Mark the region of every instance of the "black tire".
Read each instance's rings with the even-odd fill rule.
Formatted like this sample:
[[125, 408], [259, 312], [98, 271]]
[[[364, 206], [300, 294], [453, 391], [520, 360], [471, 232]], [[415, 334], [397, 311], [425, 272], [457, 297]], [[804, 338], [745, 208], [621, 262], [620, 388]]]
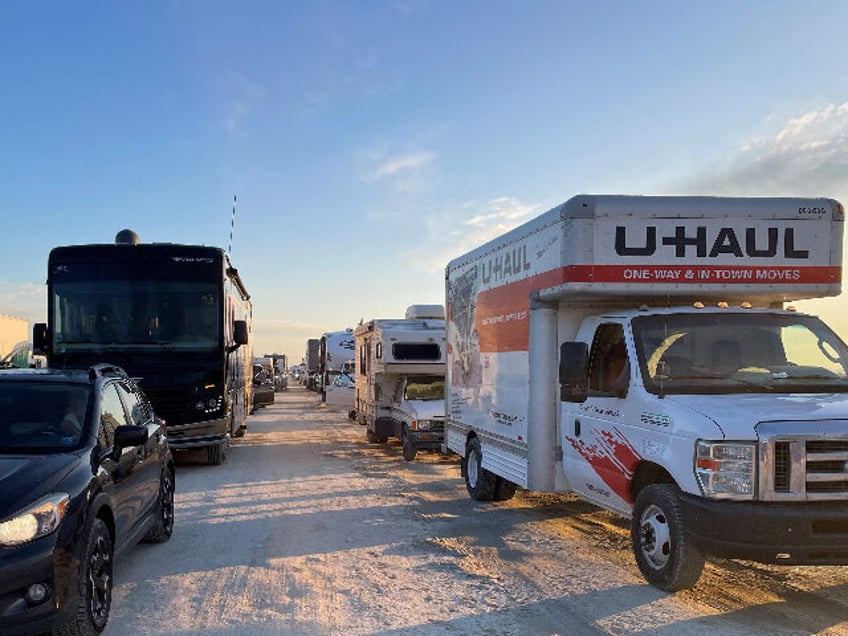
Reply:
[[690, 541], [683, 523], [679, 488], [672, 484], [655, 484], [646, 487], [640, 492], [635, 501], [631, 523], [631, 536], [636, 562], [645, 579], [652, 585], [666, 592], [674, 592], [693, 587], [699, 579], [704, 566], [704, 555]]
[[401, 440], [402, 444], [402, 450], [403, 456], [406, 461], [413, 461], [417, 454], [417, 448], [412, 441], [408, 433], [408, 429], [405, 425], [402, 430]]
[[494, 495], [494, 500], [499, 501], [505, 501], [514, 497], [517, 489], [517, 485], [510, 481], [501, 477], [497, 477], [497, 482]]
[[221, 442], [207, 447], [207, 454], [208, 462], [212, 465], [220, 465], [224, 463], [226, 458], [226, 450], [225, 446], [226, 442]]
[[168, 541], [172, 535], [174, 523], [174, 474], [166, 467], [161, 477], [159, 494], [159, 498], [157, 504], [157, 519], [156, 523], [148, 532], [143, 539], [144, 542], [157, 543], [162, 543]]
[[383, 436], [377, 434], [369, 428], [366, 431], [366, 438], [369, 443], [378, 444], [387, 442], [387, 437]]
[[85, 551], [80, 566], [78, 607], [69, 621], [57, 629], [55, 633], [61, 636], [88, 636], [102, 632], [107, 623], [111, 606], [111, 599], [113, 580], [113, 542], [109, 531], [102, 519], [94, 518], [88, 531]]
[[494, 499], [497, 482], [497, 476], [481, 467], [482, 455], [479, 440], [475, 437], [469, 440], [466, 445], [465, 468], [465, 480], [467, 491], [472, 498], [479, 501], [490, 501]]

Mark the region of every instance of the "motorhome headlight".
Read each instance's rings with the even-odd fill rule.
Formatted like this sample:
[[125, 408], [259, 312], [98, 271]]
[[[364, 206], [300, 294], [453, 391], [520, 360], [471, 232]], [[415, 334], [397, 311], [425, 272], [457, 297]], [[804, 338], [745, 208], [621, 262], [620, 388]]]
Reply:
[[427, 420], [419, 420], [418, 423], [418, 429], [421, 430], [429, 430], [431, 427], [431, 421]]
[[0, 523], [0, 545], [5, 546], [21, 545], [47, 535], [57, 529], [65, 513], [69, 502], [69, 496], [63, 492], [47, 497], [37, 502], [27, 509], [20, 512], [12, 518]]
[[753, 499], [754, 493], [756, 452], [754, 443], [738, 442], [713, 442], [701, 440], [697, 443], [695, 458], [695, 472], [704, 496], [714, 498], [748, 500]]
[[221, 409], [223, 404], [223, 396], [220, 395], [198, 399], [195, 405], [196, 410], [208, 413], [212, 413]]

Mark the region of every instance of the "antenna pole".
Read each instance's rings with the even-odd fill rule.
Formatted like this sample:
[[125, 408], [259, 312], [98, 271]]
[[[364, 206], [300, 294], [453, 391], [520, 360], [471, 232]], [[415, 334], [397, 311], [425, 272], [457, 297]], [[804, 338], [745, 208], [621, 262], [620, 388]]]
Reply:
[[236, 212], [236, 195], [234, 195], [233, 200], [230, 235], [229, 240], [228, 255], [231, 255], [232, 247], [233, 234]]

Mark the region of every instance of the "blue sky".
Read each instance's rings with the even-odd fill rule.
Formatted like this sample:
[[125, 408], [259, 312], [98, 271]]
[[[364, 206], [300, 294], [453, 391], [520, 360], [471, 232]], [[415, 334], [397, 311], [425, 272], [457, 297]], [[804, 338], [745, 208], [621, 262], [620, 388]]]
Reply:
[[[443, 269], [449, 259], [579, 193], [776, 195], [829, 196], [848, 202], [848, 50], [843, 46], [848, 4], [842, 1], [630, 2], [397, 0], [317, 1], [32, 2], [13, 0], [0, 4], [0, 213], [5, 232], [0, 258], [0, 312], [42, 321], [46, 315], [46, 262], [49, 249], [60, 244], [111, 242], [118, 230], [130, 226], [146, 241], [199, 243], [228, 247], [233, 195], [238, 197], [232, 256], [254, 299], [255, 353], [281, 352], [298, 361], [308, 338], [357, 324], [361, 318], [401, 316], [409, 303], [443, 303]], [[848, 339], [842, 299], [813, 304]]]

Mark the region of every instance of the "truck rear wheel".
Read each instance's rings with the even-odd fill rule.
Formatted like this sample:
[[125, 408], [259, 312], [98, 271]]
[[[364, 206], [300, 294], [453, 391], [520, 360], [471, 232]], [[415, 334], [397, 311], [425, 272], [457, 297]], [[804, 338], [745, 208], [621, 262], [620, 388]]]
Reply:
[[690, 542], [683, 524], [679, 490], [674, 484], [655, 484], [646, 487], [640, 492], [635, 501], [631, 523], [631, 535], [635, 559], [642, 574], [651, 585], [667, 592], [674, 592], [693, 587], [699, 579], [704, 566], [704, 555]]
[[403, 458], [407, 461], [413, 461], [417, 454], [417, 448], [410, 437], [407, 427], [404, 425], [401, 436]]
[[510, 481], [501, 477], [497, 477], [497, 482], [494, 496], [494, 500], [499, 501], [504, 501], [513, 498], [517, 489], [517, 485]]
[[479, 441], [476, 437], [471, 439], [466, 443], [465, 466], [465, 480], [468, 493], [474, 499], [480, 501], [489, 501], [494, 500], [498, 477], [481, 466], [482, 454]]
[[366, 438], [367, 442], [376, 444], [379, 443], [385, 443], [388, 439], [384, 436], [377, 435], [377, 434], [369, 428], [366, 431]]

